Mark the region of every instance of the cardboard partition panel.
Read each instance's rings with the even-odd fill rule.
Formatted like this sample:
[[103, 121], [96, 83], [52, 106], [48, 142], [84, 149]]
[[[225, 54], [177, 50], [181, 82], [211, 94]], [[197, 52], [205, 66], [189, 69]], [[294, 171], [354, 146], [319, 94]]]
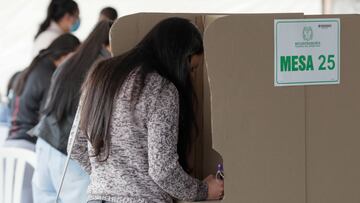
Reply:
[[360, 202], [360, 163], [359, 159], [360, 151], [360, 124], [360, 76], [359, 60], [360, 40], [360, 15], [328, 15], [324, 16], [306, 16], [306, 18], [340, 18], [341, 28], [340, 53], [341, 81], [339, 85], [316, 86], [306, 87], [306, 126], [307, 194], [307, 203], [337, 203], [341, 202], [352, 203], [356, 203]]
[[[220, 18], [211, 24], [205, 34], [206, 61], [210, 83], [213, 143], [215, 149], [220, 152], [224, 160], [226, 176], [225, 189], [226, 194], [224, 202], [286, 202], [331, 203], [340, 202], [353, 203], [360, 202], [360, 163], [358, 157], [360, 150], [358, 146], [360, 129], [360, 94], [357, 90], [360, 86], [358, 62], [358, 52], [360, 48], [359, 29], [360, 15], [304, 16], [304, 18], [340, 18], [341, 28], [341, 62], [341, 81], [339, 85], [324, 85], [300, 87], [274, 87], [273, 18], [265, 15], [236, 15]], [[282, 15], [274, 18], [283, 19]]]
[[209, 26], [205, 33], [204, 41], [205, 47], [205, 58], [207, 65], [211, 96], [212, 143], [215, 150], [223, 156], [225, 171], [225, 199], [221, 202], [234, 203], [305, 203], [305, 197], [305, 97], [304, 87], [282, 88], [275, 88], [273, 84], [274, 38], [274, 18], [302, 18], [303, 14], [289, 14], [279, 15], [265, 14], [263, 15], [232, 15], [218, 19]]

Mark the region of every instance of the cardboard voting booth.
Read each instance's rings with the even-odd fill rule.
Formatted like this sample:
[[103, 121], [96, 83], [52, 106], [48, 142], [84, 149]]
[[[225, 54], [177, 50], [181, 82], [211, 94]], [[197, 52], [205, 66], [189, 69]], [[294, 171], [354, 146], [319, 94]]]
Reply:
[[[198, 70], [194, 81], [201, 106], [198, 110], [198, 121], [201, 133], [195, 142], [192, 159], [196, 178], [203, 178], [210, 173], [216, 173], [216, 164], [224, 162], [225, 178], [225, 198], [217, 202], [236, 203], [356, 203], [360, 202], [360, 164], [359, 160], [360, 150], [360, 90], [360, 71], [358, 64], [360, 45], [360, 15], [314, 16], [305, 16], [301, 14], [237, 14], [222, 16], [207, 14], [174, 14], [142, 13], [122, 17], [115, 22], [111, 31], [111, 45], [115, 56], [121, 54], [133, 47], [154, 25], [163, 19], [174, 16], [188, 18], [204, 32], [204, 43], [205, 53], [204, 66]], [[336, 62], [340, 68], [338, 74], [340, 78], [339, 83], [292, 86], [275, 86], [275, 28], [274, 23], [276, 19], [320, 19], [323, 18], [339, 18], [339, 44]], [[306, 42], [310, 42], [318, 36], [305, 28], [299, 35]], [[329, 57], [326, 63], [330, 68], [334, 58]], [[301, 70], [301, 65], [295, 66], [288, 70]]]

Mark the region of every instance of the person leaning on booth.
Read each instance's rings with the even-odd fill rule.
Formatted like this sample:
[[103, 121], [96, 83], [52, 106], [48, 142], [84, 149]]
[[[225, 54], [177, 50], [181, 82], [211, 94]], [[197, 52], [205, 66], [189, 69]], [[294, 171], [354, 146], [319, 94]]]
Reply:
[[35, 56], [39, 53], [39, 51], [49, 46], [52, 41], [62, 34], [71, 32], [75, 32], [79, 28], [80, 24], [79, 14], [79, 10], [78, 6], [76, 2], [72, 0], [51, 0], [50, 6], [48, 6], [46, 19], [42, 22], [36, 35], [35, 34], [35, 39], [32, 52], [32, 55]]
[[173, 203], [173, 198], [190, 201], [222, 198], [224, 188], [223, 181], [210, 176], [203, 181], [193, 178], [188, 173], [187, 153], [189, 149], [191, 130], [195, 124], [195, 117], [193, 108], [194, 92], [191, 80], [191, 70], [197, 67], [203, 55], [203, 44], [200, 32], [192, 23], [185, 19], [179, 18], [169, 18], [159, 23], [145, 36], [143, 40], [127, 53], [104, 61], [90, 71], [83, 86], [83, 92], [70, 136], [68, 148], [74, 140], [71, 158], [79, 162], [88, 173], [92, 180], [88, 188], [89, 202], [111, 202], [146, 203], [150, 202], [165, 203]]

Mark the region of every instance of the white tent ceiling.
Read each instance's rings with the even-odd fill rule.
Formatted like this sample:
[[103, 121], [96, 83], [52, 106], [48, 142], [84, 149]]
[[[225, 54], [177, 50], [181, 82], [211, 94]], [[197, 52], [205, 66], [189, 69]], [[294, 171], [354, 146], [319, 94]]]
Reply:
[[[303, 12], [307, 14], [321, 14], [321, 0], [274, 0], [270, 1], [262, 0], [178, 0], [83, 0], [76, 0], [80, 6], [81, 25], [80, 29], [75, 33], [80, 39], [84, 39], [97, 21], [99, 11], [106, 6], [114, 6], [118, 11], [120, 16], [138, 12], [193, 12], [216, 13], [266, 13]], [[46, 8], [50, 0], [0, 0], [0, 24], [2, 28], [0, 34], [0, 92], [4, 93], [8, 79], [13, 73], [26, 67], [29, 63], [31, 59], [30, 54], [34, 36], [41, 21], [45, 18]]]

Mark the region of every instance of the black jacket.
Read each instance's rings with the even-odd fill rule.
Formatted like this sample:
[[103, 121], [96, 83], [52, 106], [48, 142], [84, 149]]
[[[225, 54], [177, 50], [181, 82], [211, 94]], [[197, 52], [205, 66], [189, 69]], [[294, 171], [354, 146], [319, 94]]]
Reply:
[[[52, 146], [64, 154], [67, 154], [67, 147], [69, 135], [70, 133], [75, 116], [77, 108], [72, 108], [76, 110], [67, 115], [65, 119], [62, 119], [62, 122], [58, 122], [57, 118], [54, 113], [47, 115], [42, 116], [41, 120], [31, 132], [31, 134], [40, 137]], [[104, 49], [100, 53], [97, 61], [110, 57], [110, 53]], [[54, 79], [62, 69], [66, 65], [65, 61], [58, 69], [54, 74], [53, 77]], [[48, 95], [51, 96], [52, 88], [53, 84], [52, 84]], [[50, 98], [45, 99], [50, 101]]]
[[52, 75], [56, 68], [55, 64], [48, 58], [44, 58], [38, 63], [34, 69], [29, 75], [25, 84], [23, 91], [21, 95], [15, 97], [12, 102], [12, 107], [13, 115], [11, 121], [11, 125], [8, 139], [24, 139], [34, 143], [36, 142], [36, 137], [30, 136], [27, 132], [31, 129], [38, 123], [40, 116], [40, 111], [43, 105], [43, 98], [45, 98], [49, 87]]

